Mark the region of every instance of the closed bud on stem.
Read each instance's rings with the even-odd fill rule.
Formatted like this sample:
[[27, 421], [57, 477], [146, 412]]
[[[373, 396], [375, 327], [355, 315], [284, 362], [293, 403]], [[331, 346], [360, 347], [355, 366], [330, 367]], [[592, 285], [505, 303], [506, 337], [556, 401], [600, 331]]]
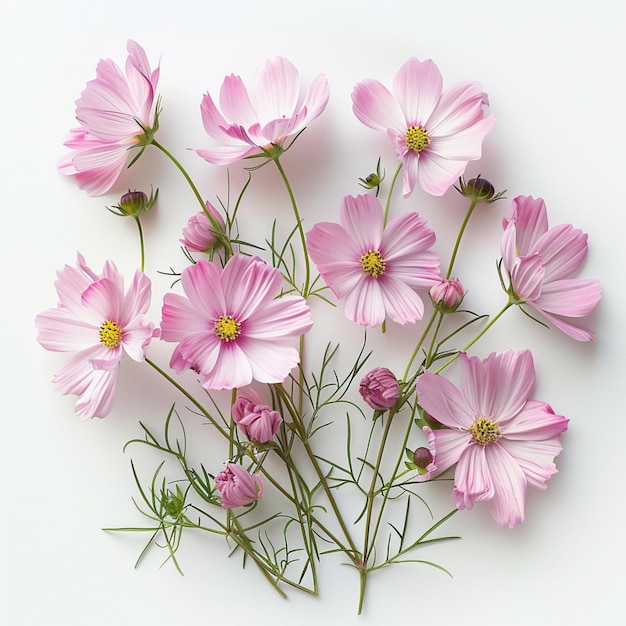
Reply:
[[431, 298], [434, 307], [444, 314], [451, 313], [457, 310], [464, 297], [464, 289], [459, 279], [455, 278], [443, 279], [431, 288], [430, 293]]
[[413, 462], [417, 467], [417, 468], [422, 470], [426, 470], [433, 460], [432, 454], [428, 448], [424, 447], [418, 447], [413, 453]]
[[[107, 207], [110, 211], [119, 216], [129, 216], [137, 218], [141, 213], [149, 211], [156, 202], [158, 197], [158, 190], [153, 194], [152, 190], [149, 198], [144, 192], [135, 190], [131, 192], [130, 190], [122, 196], [118, 205], [115, 205], [111, 208]], [[112, 209], [117, 209], [116, 211]]]
[[493, 185], [487, 180], [478, 175], [477, 177], [470, 179], [467, 183], [463, 178], [459, 178], [459, 186], [454, 187], [463, 195], [471, 199], [477, 203], [492, 203], [499, 199], [503, 198], [506, 191], [496, 193]]
[[394, 406], [400, 395], [400, 387], [398, 381], [395, 376], [389, 369], [378, 367], [367, 373], [360, 382], [359, 391], [366, 403], [372, 408], [376, 410], [385, 410]]

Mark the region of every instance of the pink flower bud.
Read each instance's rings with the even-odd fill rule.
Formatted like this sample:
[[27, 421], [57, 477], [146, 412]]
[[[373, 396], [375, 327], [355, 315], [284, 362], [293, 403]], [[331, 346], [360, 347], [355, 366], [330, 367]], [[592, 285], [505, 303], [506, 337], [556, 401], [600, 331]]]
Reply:
[[[190, 250], [200, 252], [208, 252], [214, 249], [219, 242], [215, 234], [215, 226], [204, 211], [200, 211], [189, 219], [186, 226], [183, 230], [183, 238], [179, 240]], [[208, 211], [215, 219], [222, 229], [226, 226], [224, 220], [217, 210], [211, 203], [207, 201], [206, 206]]]
[[251, 441], [255, 441], [261, 443], [265, 443], [271, 440], [281, 426], [283, 420], [280, 414], [269, 406], [263, 403], [259, 395], [253, 389], [248, 389], [243, 392], [238, 392], [236, 400], [232, 407], [232, 416], [234, 421], [246, 437]]
[[359, 391], [366, 403], [372, 408], [376, 410], [384, 410], [392, 407], [398, 399], [400, 394], [400, 389], [399, 384], [395, 376], [389, 369], [379, 367], [373, 369], [364, 376], [360, 383]]
[[239, 506], [248, 505], [256, 499], [262, 497], [264, 490], [264, 484], [261, 477], [257, 475], [252, 476], [244, 467], [238, 464], [232, 464], [228, 462], [224, 471], [220, 472], [215, 478], [215, 484], [222, 497], [221, 508], [234, 508]]
[[432, 287], [430, 291], [430, 295], [434, 306], [439, 309], [442, 313], [450, 313], [455, 311], [462, 302], [464, 295], [464, 289], [459, 279], [455, 278], [443, 279]]

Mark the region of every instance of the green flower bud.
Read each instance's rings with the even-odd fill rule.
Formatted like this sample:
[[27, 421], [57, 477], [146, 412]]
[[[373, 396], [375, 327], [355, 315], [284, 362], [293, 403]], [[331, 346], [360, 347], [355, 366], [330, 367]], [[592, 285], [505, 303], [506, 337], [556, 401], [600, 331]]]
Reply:
[[496, 193], [493, 185], [487, 180], [478, 175], [477, 177], [465, 182], [463, 178], [459, 178], [459, 187], [454, 186], [461, 194], [472, 199], [476, 202], [492, 203], [503, 197], [504, 191]]
[[[149, 198], [143, 191], [129, 191], [121, 197], [119, 204], [108, 209], [118, 216], [125, 216], [138, 217], [140, 213], [149, 211], [156, 202], [158, 195], [158, 190], [153, 194], [152, 190]], [[117, 211], [112, 210], [117, 208]]]
[[372, 189], [376, 188], [377, 190], [384, 179], [385, 173], [383, 172], [381, 176], [380, 167], [380, 159], [379, 157], [376, 168], [376, 172], [370, 174], [365, 178], [359, 178], [360, 183], [359, 184], [363, 187], [367, 189]]

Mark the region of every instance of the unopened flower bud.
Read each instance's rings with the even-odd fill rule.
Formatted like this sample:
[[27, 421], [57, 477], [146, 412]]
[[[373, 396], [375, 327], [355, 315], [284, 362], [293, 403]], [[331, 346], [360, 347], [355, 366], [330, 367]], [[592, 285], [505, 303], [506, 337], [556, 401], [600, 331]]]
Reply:
[[430, 294], [434, 307], [443, 313], [452, 313], [459, 307], [464, 297], [464, 289], [459, 279], [455, 278], [443, 279], [431, 288]]
[[475, 178], [473, 178], [466, 182], [461, 177], [459, 180], [459, 187], [455, 187], [461, 194], [472, 199], [477, 202], [491, 203], [503, 197], [504, 191], [496, 193], [493, 185], [486, 179], [480, 177], [480, 175]]
[[236, 400], [232, 407], [232, 414], [233, 420], [238, 426], [244, 435], [251, 441], [255, 441], [259, 443], [268, 443], [279, 429], [283, 421], [282, 416], [268, 405], [263, 403], [259, 395], [251, 389], [247, 389], [242, 392], [238, 392]]
[[363, 188], [370, 189], [378, 188], [384, 179], [385, 175], [384, 171], [381, 175], [380, 168], [380, 159], [379, 157], [376, 168], [376, 172], [370, 174], [365, 178], [359, 178], [360, 184]]
[[394, 375], [389, 369], [379, 367], [373, 369], [364, 376], [360, 383], [359, 392], [367, 404], [372, 408], [376, 410], [385, 410], [394, 406], [398, 399], [400, 394], [400, 387], [398, 381]]
[[221, 245], [219, 238], [216, 234], [216, 225], [218, 225], [222, 231], [225, 227], [224, 219], [213, 205], [207, 201], [206, 206], [208, 212], [215, 219], [215, 225], [203, 210], [189, 218], [187, 224], [183, 230], [183, 238], [179, 240], [190, 250], [198, 252], [210, 252], [218, 249]]
[[[149, 198], [143, 191], [130, 191], [122, 196], [118, 205], [114, 205], [113, 209], [109, 209], [117, 215], [124, 216], [138, 217], [140, 213], [149, 211], [156, 202], [158, 195], [158, 190], [153, 194], [152, 190]], [[117, 212], [112, 210], [117, 208]]]
[[433, 461], [433, 457], [429, 449], [425, 447], [419, 447], [414, 451], [413, 456], [413, 462], [418, 468], [423, 469], [427, 469], [432, 462]]
[[423, 476], [434, 470], [433, 460], [433, 456], [428, 447], [418, 447], [413, 453], [413, 463], [417, 469], [419, 475]]

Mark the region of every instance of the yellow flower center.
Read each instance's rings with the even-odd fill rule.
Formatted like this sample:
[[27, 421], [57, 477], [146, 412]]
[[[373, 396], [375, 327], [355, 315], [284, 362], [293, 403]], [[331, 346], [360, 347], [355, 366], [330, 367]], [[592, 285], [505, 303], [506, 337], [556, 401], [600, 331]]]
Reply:
[[101, 325], [99, 333], [100, 342], [106, 347], [111, 348], [115, 348], [122, 342], [123, 332], [118, 324], [110, 320], [107, 320]]
[[361, 266], [364, 273], [374, 278], [378, 278], [384, 274], [386, 265], [386, 262], [379, 251], [369, 250], [366, 254], [362, 255], [360, 259]]
[[493, 442], [500, 438], [501, 434], [498, 424], [492, 420], [482, 417], [475, 420], [468, 430], [472, 436], [474, 442], [484, 446]]
[[214, 323], [215, 334], [223, 341], [229, 342], [236, 339], [241, 334], [241, 323], [236, 320], [231, 316], [222, 316]]
[[425, 128], [421, 126], [412, 126], [407, 129], [405, 137], [407, 148], [419, 153], [425, 149], [430, 143], [430, 139]]

